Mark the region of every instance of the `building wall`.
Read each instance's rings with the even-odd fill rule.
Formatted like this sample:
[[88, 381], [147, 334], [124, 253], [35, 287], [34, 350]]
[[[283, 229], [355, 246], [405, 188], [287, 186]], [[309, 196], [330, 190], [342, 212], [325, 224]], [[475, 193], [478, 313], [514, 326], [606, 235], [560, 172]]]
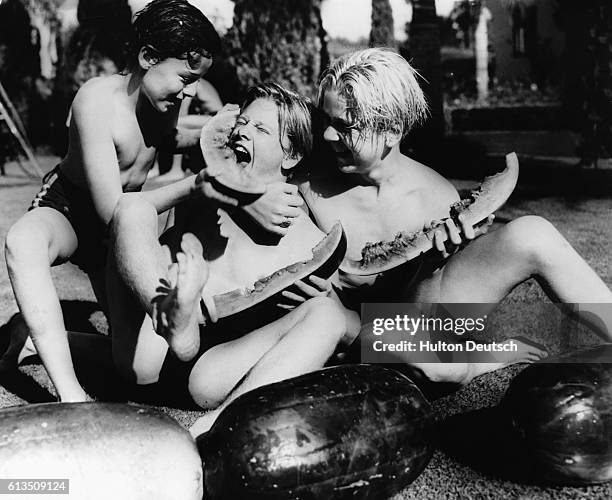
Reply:
[[555, 22], [555, 0], [534, 0], [537, 10], [537, 52], [533, 58], [523, 56], [517, 58], [513, 53], [512, 14], [502, 5], [501, 0], [487, 0], [487, 6], [493, 16], [489, 26], [490, 50], [494, 53], [496, 62], [496, 75], [501, 81], [514, 79], [529, 80], [538, 80], [548, 75], [552, 81], [557, 80], [561, 69], [561, 58], [564, 48], [564, 34]]

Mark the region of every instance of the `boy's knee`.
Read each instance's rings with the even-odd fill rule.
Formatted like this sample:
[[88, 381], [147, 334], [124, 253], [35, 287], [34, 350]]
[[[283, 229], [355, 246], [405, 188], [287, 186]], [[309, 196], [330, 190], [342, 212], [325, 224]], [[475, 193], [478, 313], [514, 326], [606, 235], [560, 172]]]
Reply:
[[346, 322], [346, 318], [342, 306], [329, 297], [315, 297], [306, 302], [307, 310], [307, 314], [321, 321], [325, 325], [324, 332], [337, 332], [339, 339], [343, 337], [347, 329]]
[[221, 387], [220, 388], [218, 373], [211, 364], [201, 364], [197, 363], [192, 370], [189, 377], [188, 386], [189, 393], [196, 404], [204, 409], [213, 409], [218, 407], [227, 396]]
[[133, 193], [128, 193], [121, 196], [114, 210], [111, 222], [111, 229], [114, 235], [116, 235], [128, 229], [133, 228], [133, 224], [142, 224], [142, 222], [150, 218], [157, 219], [157, 213], [155, 207], [150, 203], [137, 194]]
[[510, 248], [520, 256], [535, 265], [540, 264], [542, 260], [553, 251], [568, 244], [567, 242], [554, 226], [547, 220], [538, 216], [523, 216], [509, 223], [504, 229], [505, 243], [506, 248]]
[[23, 224], [15, 224], [8, 231], [5, 242], [5, 253], [7, 266], [11, 267], [21, 257], [35, 248], [43, 248], [43, 244], [44, 235], [34, 227]]

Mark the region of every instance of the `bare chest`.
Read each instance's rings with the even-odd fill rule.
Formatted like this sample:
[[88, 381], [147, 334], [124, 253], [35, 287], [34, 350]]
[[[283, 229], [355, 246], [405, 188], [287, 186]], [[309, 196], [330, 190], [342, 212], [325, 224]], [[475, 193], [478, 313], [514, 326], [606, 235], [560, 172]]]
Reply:
[[117, 119], [113, 128], [113, 134], [118, 163], [119, 165], [123, 188], [135, 187], [142, 184], [146, 179], [147, 174], [154, 164], [158, 150], [160, 141], [147, 141], [134, 118], [125, 120]]
[[210, 248], [205, 251], [210, 268], [209, 279], [203, 293], [214, 294], [222, 293], [238, 288], [244, 288], [252, 286], [254, 282], [271, 274], [280, 269], [296, 262], [312, 258], [311, 248], [319, 241], [319, 231], [314, 229], [300, 228], [302, 224], [311, 224], [304, 216], [304, 220], [295, 223], [293, 229], [275, 245], [257, 243], [234, 222], [223, 210], [219, 210], [217, 224], [219, 238], [211, 241], [219, 248]]
[[326, 230], [330, 228], [336, 220], [340, 220], [347, 236], [347, 257], [355, 259], [359, 258], [363, 247], [366, 243], [390, 239], [399, 231], [416, 231], [423, 228], [425, 212], [420, 201], [420, 196], [415, 192], [394, 193], [383, 197], [377, 196], [376, 189], [358, 187], [332, 197], [320, 197], [314, 196], [308, 199], [308, 203], [319, 225]]

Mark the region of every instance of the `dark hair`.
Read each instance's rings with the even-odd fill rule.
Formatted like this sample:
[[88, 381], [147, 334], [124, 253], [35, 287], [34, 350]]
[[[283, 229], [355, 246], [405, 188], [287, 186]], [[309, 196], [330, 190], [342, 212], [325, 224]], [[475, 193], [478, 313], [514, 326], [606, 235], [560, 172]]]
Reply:
[[[311, 104], [309, 99], [301, 96], [296, 92], [286, 89], [275, 83], [268, 82], [250, 88], [247, 93], [243, 108], [259, 98], [270, 99], [278, 106], [279, 138], [284, 153], [291, 158], [308, 155], [312, 151], [311, 112]], [[282, 138], [286, 132], [290, 144], [287, 150], [284, 144]]]
[[171, 57], [190, 60], [197, 59], [199, 55], [211, 56], [220, 51], [221, 41], [213, 25], [201, 11], [184, 0], [154, 0], [136, 14], [133, 22], [130, 46], [130, 53], [131, 63], [135, 64], [141, 48], [148, 45], [154, 49], [161, 60]]

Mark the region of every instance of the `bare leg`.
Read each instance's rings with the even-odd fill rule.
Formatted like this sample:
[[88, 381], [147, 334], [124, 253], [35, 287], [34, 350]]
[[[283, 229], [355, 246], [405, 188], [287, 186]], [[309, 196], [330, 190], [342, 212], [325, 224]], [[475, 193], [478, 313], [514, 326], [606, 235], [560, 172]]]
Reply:
[[[461, 302], [496, 303], [503, 299], [514, 287], [532, 277], [536, 278], [554, 302], [580, 303], [582, 319], [596, 329], [597, 333], [608, 341], [612, 341], [612, 293], [597, 275], [550, 223], [540, 217], [530, 216], [517, 219], [497, 230], [475, 240], [460, 252], [451, 257], [442, 270], [419, 284], [406, 298], [415, 302]], [[468, 380], [479, 374], [495, 369], [495, 364], [486, 370], [486, 365], [465, 367], [457, 377]], [[595, 322], [589, 314], [590, 310], [598, 311], [600, 320]]]
[[160, 175], [154, 180], [158, 183], [172, 182], [184, 178], [186, 174], [185, 173], [182, 168], [182, 154], [175, 154], [170, 158], [165, 159], [165, 162], [170, 165], [167, 168], [165, 165], [163, 169], [160, 164]]
[[153, 309], [152, 302], [156, 294], [160, 276], [165, 276], [171, 261], [169, 253], [158, 242], [158, 220], [155, 208], [137, 195], [124, 195], [120, 200], [115, 210], [111, 225], [111, 233], [113, 254], [109, 260], [107, 280], [109, 315], [113, 340], [113, 356], [117, 367], [123, 376], [134, 383], [145, 384], [156, 382], [168, 348], [166, 341], [154, 333], [150, 319]]
[[201, 407], [210, 408], [222, 404], [196, 421], [189, 431], [195, 436], [207, 431], [222, 410], [237, 397], [257, 387], [300, 375], [321, 368], [344, 336], [347, 328], [344, 312], [331, 298], [316, 298], [308, 301], [282, 318], [239, 339], [215, 347], [203, 354], [194, 367], [190, 376], [189, 388], [193, 398]]
[[601, 321], [598, 325], [585, 313], [582, 318], [596, 329], [597, 333], [608, 341], [612, 341], [612, 292], [593, 270], [549, 222], [537, 216], [526, 216], [512, 221], [505, 226], [474, 241], [462, 251], [452, 257], [437, 276], [420, 284], [414, 297], [418, 302], [499, 302], [516, 286], [530, 278], [536, 278], [552, 301], [573, 304], [580, 304], [584, 311], [592, 310], [600, 315]]
[[199, 327], [200, 318], [199, 307], [202, 291], [208, 279], [208, 267], [203, 257], [203, 248], [198, 239], [192, 234], [187, 233], [182, 236], [181, 245], [182, 252], [176, 253], [177, 263], [172, 266], [169, 272], [168, 289], [154, 300], [154, 309], [153, 320], [155, 329], [158, 334], [165, 338], [172, 352], [182, 361], [189, 361], [197, 355], [200, 346]]
[[[113, 253], [110, 259], [116, 271], [133, 294], [142, 311], [151, 315], [153, 311], [152, 299], [157, 295], [156, 290], [159, 285], [159, 278], [166, 275], [170, 261], [169, 253], [163, 249], [158, 240], [158, 219], [155, 207], [136, 194], [124, 194], [119, 201], [115, 210], [111, 224], [111, 234]], [[113, 295], [109, 285], [109, 302]]]
[[[120, 378], [113, 361], [111, 343], [111, 337], [107, 335], [67, 331], [67, 335], [71, 356], [73, 360], [75, 371], [79, 379], [86, 387], [92, 396], [113, 400], [126, 397], [122, 390], [125, 386], [125, 381]], [[18, 364], [27, 359], [38, 354], [20, 315], [15, 315], [12, 321], [20, 323], [25, 331], [25, 337], [19, 335], [21, 328], [17, 327], [12, 329], [12, 334], [21, 337], [17, 343], [13, 338], [11, 344], [19, 345], [19, 350], [15, 352], [14, 358]], [[87, 395], [86, 399], [93, 399]]]
[[434, 382], [449, 382], [461, 384], [466, 384], [476, 377], [517, 363], [533, 363], [548, 356], [547, 352], [538, 344], [513, 338], [499, 343], [503, 345], [512, 344], [516, 345], [516, 351], [489, 353], [485, 356], [481, 353], [467, 353], [469, 359], [464, 363], [434, 363], [408, 362], [414, 367], [422, 371], [427, 378]]
[[[101, 361], [109, 368], [113, 369], [112, 358], [104, 355], [104, 351], [110, 350], [111, 340], [111, 336], [94, 333], [86, 333], [82, 332], [68, 331], [67, 336], [71, 352], [75, 355], [75, 364], [85, 361], [95, 359]], [[20, 364], [29, 357], [39, 355], [32, 340], [28, 335], [25, 339], [18, 330], [27, 328], [25, 324], [20, 316], [16, 316], [15, 320], [21, 323], [21, 328], [18, 326], [11, 331], [17, 334], [20, 340], [20, 350], [16, 356], [17, 364]]]
[[76, 377], [71, 358], [61, 308], [52, 279], [50, 269], [52, 265], [65, 261], [77, 249], [77, 238], [67, 219], [60, 213], [49, 208], [38, 208], [25, 214], [9, 231], [6, 242], [6, 261], [16, 300], [37, 350], [61, 401], [81, 401], [87, 398]]

